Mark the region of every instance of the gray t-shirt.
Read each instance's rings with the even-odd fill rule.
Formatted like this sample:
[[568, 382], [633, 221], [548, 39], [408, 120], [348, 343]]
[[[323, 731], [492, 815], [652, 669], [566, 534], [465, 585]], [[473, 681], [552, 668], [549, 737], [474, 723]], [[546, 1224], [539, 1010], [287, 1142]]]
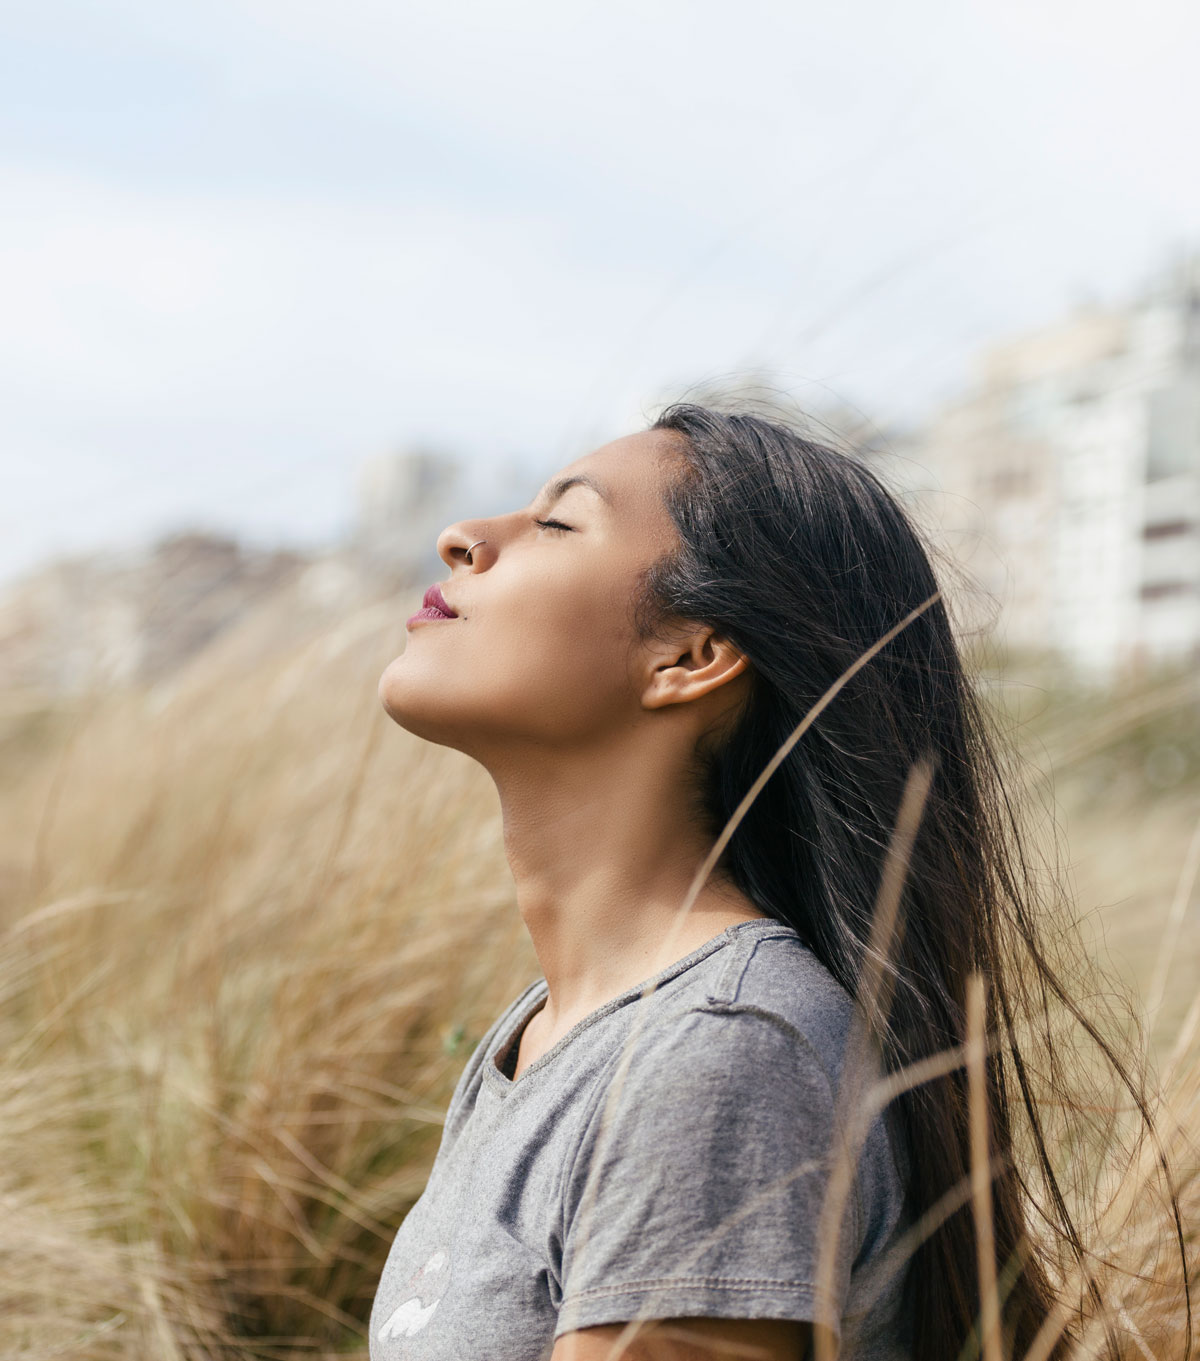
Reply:
[[[477, 1046], [455, 1089], [428, 1185], [395, 1237], [378, 1286], [369, 1324], [371, 1361], [460, 1361], [473, 1355], [509, 1361], [547, 1359], [558, 1335], [588, 1325], [680, 1316], [813, 1320], [817, 1311], [818, 1220], [835, 1150], [835, 1097], [852, 1010], [852, 1000], [790, 928], [770, 919], [740, 922], [656, 975], [649, 997], [640, 984], [593, 1011], [512, 1081], [503, 1070], [514, 1042], [547, 995], [545, 979], [532, 983], [500, 1016]], [[885, 1255], [903, 1230], [903, 1152], [896, 1156], [885, 1125], [877, 1118], [861, 1147], [839, 1234], [832, 1312], [840, 1321], [842, 1358], [900, 1361], [910, 1355], [897, 1254]]]

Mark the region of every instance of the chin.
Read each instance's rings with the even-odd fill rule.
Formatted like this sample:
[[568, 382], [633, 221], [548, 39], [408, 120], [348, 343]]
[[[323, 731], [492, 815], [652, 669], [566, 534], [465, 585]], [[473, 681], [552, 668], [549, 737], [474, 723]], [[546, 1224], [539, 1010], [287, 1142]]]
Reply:
[[405, 674], [405, 668], [401, 665], [402, 657], [397, 657], [382, 673], [377, 688], [378, 697], [385, 712], [396, 724], [415, 736], [440, 745], [452, 745], [451, 736], [456, 728], [453, 715], [446, 712], [446, 704], [439, 705], [434, 696], [437, 686], [432, 682], [422, 684], [413, 673]]
[[377, 693], [385, 712], [396, 722], [402, 726], [409, 727], [411, 719], [416, 717], [412, 712], [414, 695], [411, 680], [403, 675], [402, 655], [391, 662], [383, 671], [378, 682]]

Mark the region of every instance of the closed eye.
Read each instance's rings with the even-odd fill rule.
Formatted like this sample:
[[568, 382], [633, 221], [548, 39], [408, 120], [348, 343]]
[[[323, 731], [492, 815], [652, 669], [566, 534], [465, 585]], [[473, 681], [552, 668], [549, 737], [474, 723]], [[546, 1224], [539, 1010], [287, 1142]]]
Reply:
[[569, 531], [573, 528], [553, 519], [541, 520], [535, 518], [534, 523], [540, 527], [563, 531]]

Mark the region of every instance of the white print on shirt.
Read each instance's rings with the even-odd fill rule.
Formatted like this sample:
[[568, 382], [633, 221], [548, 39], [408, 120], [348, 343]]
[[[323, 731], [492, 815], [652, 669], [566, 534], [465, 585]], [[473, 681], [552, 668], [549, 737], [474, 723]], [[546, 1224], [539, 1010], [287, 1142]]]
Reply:
[[377, 1336], [381, 1341], [414, 1336], [428, 1324], [446, 1288], [449, 1278], [449, 1258], [445, 1251], [438, 1249], [408, 1281], [406, 1289], [415, 1292], [394, 1311], [378, 1331]]

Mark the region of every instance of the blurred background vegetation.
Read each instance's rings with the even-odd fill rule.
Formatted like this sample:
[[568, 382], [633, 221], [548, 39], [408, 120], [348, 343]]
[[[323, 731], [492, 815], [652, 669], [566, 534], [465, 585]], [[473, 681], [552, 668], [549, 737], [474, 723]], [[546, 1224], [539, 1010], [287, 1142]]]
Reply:
[[[538, 971], [510, 892], [494, 786], [468, 758], [410, 737], [383, 714], [375, 690], [419, 595], [400, 592], [262, 657], [230, 646], [199, 650], [167, 682], [52, 698], [10, 693], [0, 726], [0, 1205], [0, 1354], [90, 1358], [274, 1358], [365, 1354], [364, 1324], [391, 1236], [422, 1187], [454, 1080], [486, 1025]], [[1162, 1129], [1196, 1128], [1200, 1071], [1196, 978], [1200, 928], [1190, 902], [1200, 810], [1200, 694], [1190, 671], [1168, 668], [1110, 694], [1074, 689], [1049, 661], [992, 654], [972, 663], [1000, 724], [1020, 751], [1026, 787], [1018, 793], [1065, 876], [1095, 956], [1145, 998], [1158, 987], [1163, 1005], [1148, 1027], [1150, 1057], [1167, 1080]], [[1183, 1316], [1162, 1310], [1153, 1280], [1122, 1279], [1120, 1305], [1164, 1358], [1183, 1355]], [[1128, 1265], [1169, 1262], [1169, 1224], [1148, 1196], [1107, 1247]], [[1194, 1160], [1181, 1159], [1181, 1191], [1194, 1241], [1200, 1192]]]

